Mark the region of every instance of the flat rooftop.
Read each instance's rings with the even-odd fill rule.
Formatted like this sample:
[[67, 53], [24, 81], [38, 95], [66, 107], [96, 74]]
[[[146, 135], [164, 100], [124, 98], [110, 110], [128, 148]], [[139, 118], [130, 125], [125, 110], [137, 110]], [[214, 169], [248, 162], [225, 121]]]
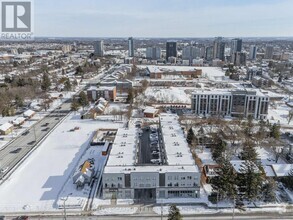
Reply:
[[192, 92], [192, 94], [196, 94], [211, 95], [235, 95], [239, 94], [248, 95], [254, 95], [268, 97], [268, 96], [269, 95], [265, 94], [258, 89], [208, 89], [204, 90], [200, 89]]
[[167, 160], [168, 165], [174, 166], [179, 165], [195, 165], [195, 163], [187, 143], [180, 125], [178, 121], [178, 117], [177, 115], [169, 114], [161, 114], [160, 119], [162, 134], [163, 141], [165, 145], [166, 154]]
[[118, 167], [120, 166], [110, 167], [106, 166], [104, 170], [105, 173], [124, 173], [143, 172], [151, 172], [156, 173], [154, 172], [165, 173], [170, 173], [193, 172], [199, 172], [198, 167], [196, 166], [169, 166], [166, 165], [162, 166], [132, 166]]
[[135, 164], [135, 159], [137, 142], [138, 140], [137, 130], [138, 129], [134, 128], [125, 129], [127, 128], [122, 128], [118, 130], [112, 146], [111, 152], [108, 159], [107, 166], [130, 166]]
[[189, 148], [178, 120], [178, 116], [173, 114], [161, 114], [160, 119], [162, 134], [163, 141], [165, 145], [165, 152], [167, 160], [167, 165], [145, 166], [137, 165], [137, 161], [136, 159], [138, 148], [138, 132], [136, 128], [120, 128], [117, 132], [106, 166], [105, 165], [104, 173], [121, 173], [144, 172], [158, 172], [162, 173], [173, 172], [199, 172], [198, 168], [196, 165]]

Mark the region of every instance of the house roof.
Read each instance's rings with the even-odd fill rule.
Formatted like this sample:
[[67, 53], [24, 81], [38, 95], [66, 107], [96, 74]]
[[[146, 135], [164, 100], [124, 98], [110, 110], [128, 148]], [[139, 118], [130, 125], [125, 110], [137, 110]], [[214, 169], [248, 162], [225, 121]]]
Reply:
[[244, 170], [243, 170], [245, 162], [252, 163], [252, 164], [254, 167], [255, 173], [259, 172], [259, 168], [255, 165], [256, 164], [250, 161], [240, 160], [231, 160], [230, 162], [234, 169], [237, 173], [244, 173]]
[[26, 117], [29, 117], [33, 115], [34, 113], [35, 115], [35, 111], [29, 109], [29, 110], [26, 111], [22, 114]]
[[0, 126], [0, 130], [2, 131], [6, 131], [14, 126], [12, 124], [7, 122], [8, 123], [5, 123]]
[[13, 119], [13, 124], [16, 124], [17, 125], [25, 121], [25, 118], [23, 117], [20, 117], [16, 118], [14, 121]]
[[293, 171], [293, 164], [275, 164], [271, 165], [277, 177], [289, 176], [291, 171], [292, 173]]
[[152, 108], [146, 108], [144, 111], [144, 113], [151, 114], [156, 114], [158, 111], [158, 109]]
[[90, 167], [91, 167], [91, 163], [89, 161], [85, 161], [81, 169], [81, 173], [85, 174]]

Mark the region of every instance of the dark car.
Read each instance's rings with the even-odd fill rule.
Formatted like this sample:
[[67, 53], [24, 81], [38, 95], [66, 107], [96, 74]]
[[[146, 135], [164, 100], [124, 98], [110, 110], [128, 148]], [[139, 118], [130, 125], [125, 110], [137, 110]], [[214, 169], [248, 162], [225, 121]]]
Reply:
[[50, 124], [48, 123], [46, 123], [42, 125], [42, 127], [46, 127]]
[[21, 134], [24, 136], [28, 134], [29, 134], [29, 130], [26, 131]]
[[47, 128], [42, 129], [42, 131], [48, 131], [50, 128], [47, 127]]
[[11, 153], [19, 153], [20, 152], [22, 148], [18, 148], [12, 151], [9, 152]]

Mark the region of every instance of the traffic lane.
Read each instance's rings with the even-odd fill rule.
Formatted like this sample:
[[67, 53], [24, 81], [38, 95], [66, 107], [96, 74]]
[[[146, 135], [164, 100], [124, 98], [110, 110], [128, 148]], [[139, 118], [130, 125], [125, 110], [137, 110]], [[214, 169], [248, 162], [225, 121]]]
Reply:
[[[28, 129], [28, 133], [25, 135], [21, 135], [16, 138], [12, 143], [4, 148], [0, 153], [0, 169], [4, 169], [9, 168], [2, 174], [4, 175], [10, 171], [26, 154], [34, 148], [36, 143], [47, 135], [52, 129], [54, 127], [58, 124], [61, 119], [67, 115], [70, 111], [70, 103], [66, 103], [61, 106], [60, 110], [54, 111], [47, 116], [42, 119], [34, 125]], [[22, 148], [19, 152], [15, 154], [11, 154], [11, 152], [21, 147]], [[58, 120], [55, 118], [58, 117]]]

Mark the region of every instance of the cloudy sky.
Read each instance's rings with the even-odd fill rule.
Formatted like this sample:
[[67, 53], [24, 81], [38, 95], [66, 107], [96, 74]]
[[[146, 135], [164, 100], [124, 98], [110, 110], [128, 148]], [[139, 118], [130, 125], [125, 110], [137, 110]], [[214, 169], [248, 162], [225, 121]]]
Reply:
[[233, 37], [293, 36], [293, 0], [34, 0], [35, 4], [35, 36], [42, 36], [69, 37], [126, 37], [130, 36], [137, 37], [212, 37], [216, 36]]

